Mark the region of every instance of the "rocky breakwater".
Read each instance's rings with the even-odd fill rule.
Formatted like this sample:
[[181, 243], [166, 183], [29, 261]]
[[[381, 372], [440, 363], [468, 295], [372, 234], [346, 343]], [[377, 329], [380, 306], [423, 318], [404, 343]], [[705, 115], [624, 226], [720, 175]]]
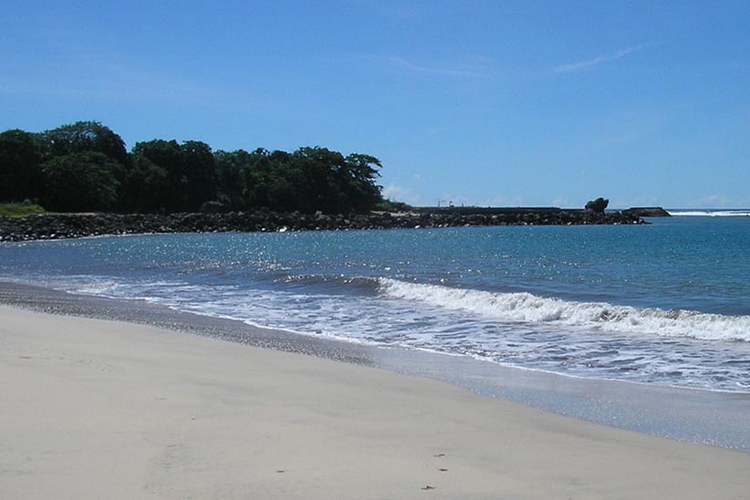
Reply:
[[624, 214], [634, 215], [640, 217], [671, 217], [671, 214], [662, 207], [633, 207], [623, 211]]
[[71, 238], [104, 235], [117, 235], [147, 233], [224, 232], [276, 232], [291, 231], [453, 227], [474, 226], [524, 225], [640, 224], [644, 222], [639, 217], [618, 212], [609, 212], [602, 214], [576, 210], [548, 209], [541, 210], [519, 209], [504, 209], [500, 211], [454, 211], [446, 210], [400, 213], [374, 213], [344, 215], [284, 213], [266, 211], [225, 213], [186, 213], [162, 215], [158, 214], [49, 214], [20, 217], [0, 217], [0, 241], [18, 241]]

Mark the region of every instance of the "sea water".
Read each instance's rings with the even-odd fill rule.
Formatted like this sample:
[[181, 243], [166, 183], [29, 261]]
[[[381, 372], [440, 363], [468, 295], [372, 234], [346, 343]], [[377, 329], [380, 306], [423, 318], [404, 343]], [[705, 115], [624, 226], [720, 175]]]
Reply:
[[749, 212], [674, 211], [680, 217], [652, 219], [646, 226], [537, 226], [280, 233], [235, 233], [148, 235], [0, 244], [0, 280], [36, 284], [75, 293], [154, 302], [179, 310], [346, 341], [466, 356], [485, 362], [580, 377], [739, 393], [750, 393], [750, 223]]

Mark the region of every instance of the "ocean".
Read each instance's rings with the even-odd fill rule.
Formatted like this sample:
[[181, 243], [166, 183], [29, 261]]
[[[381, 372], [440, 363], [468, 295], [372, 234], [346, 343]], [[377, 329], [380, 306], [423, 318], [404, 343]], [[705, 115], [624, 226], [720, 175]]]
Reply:
[[750, 211], [675, 210], [672, 218], [655, 218], [641, 226], [522, 226], [397, 230], [141, 235], [0, 244], [0, 281], [38, 285], [77, 294], [145, 301], [188, 312], [349, 342], [474, 358], [482, 362], [567, 376], [731, 393], [750, 393]]

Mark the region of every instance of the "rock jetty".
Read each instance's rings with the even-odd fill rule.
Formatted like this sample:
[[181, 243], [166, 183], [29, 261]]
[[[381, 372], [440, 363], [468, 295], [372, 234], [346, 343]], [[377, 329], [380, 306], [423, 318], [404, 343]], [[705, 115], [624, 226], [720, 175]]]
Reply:
[[671, 217], [671, 214], [661, 207], [633, 207], [623, 211], [624, 214], [628, 214], [633, 215], [640, 217]]
[[402, 213], [375, 212], [366, 214], [336, 215], [322, 214], [282, 213], [267, 211], [222, 213], [132, 214], [97, 213], [93, 214], [48, 214], [19, 217], [0, 217], [0, 241], [22, 241], [44, 239], [58, 239], [105, 235], [115, 235], [147, 233], [224, 232], [277, 232], [290, 231], [457, 227], [472, 226], [535, 225], [572, 225], [639, 224], [644, 223], [640, 217], [619, 212], [606, 212], [601, 214], [580, 210], [548, 209], [495, 209], [455, 210], [447, 209]]

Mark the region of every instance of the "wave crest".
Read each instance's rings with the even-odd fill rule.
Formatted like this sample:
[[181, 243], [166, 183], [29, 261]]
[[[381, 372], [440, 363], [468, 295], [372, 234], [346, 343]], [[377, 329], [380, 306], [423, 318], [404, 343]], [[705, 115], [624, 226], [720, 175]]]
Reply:
[[398, 299], [411, 300], [446, 309], [465, 311], [507, 322], [532, 323], [547, 323], [608, 332], [653, 334], [665, 337], [689, 337], [702, 340], [742, 341], [750, 343], [750, 316], [728, 316], [683, 310], [666, 310], [654, 308], [647, 309], [601, 303], [588, 303], [541, 297], [528, 293], [499, 293], [426, 284], [417, 284], [382, 278], [380, 282], [380, 290], [385, 296]]
[[668, 213], [673, 216], [684, 216], [707, 217], [745, 217], [750, 216], [750, 210], [744, 209], [739, 210], [669, 210]]

